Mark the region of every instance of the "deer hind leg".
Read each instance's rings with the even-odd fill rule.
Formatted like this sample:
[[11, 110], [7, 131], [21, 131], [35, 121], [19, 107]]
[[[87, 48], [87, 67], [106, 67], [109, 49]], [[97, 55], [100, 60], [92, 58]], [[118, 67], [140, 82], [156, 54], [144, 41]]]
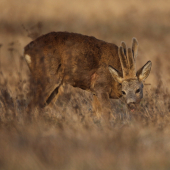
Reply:
[[51, 104], [50, 103], [55, 99], [56, 101], [56, 97], [61, 90], [60, 91], [60, 87], [63, 83], [63, 77], [62, 75], [64, 74], [60, 73], [59, 74], [55, 76], [54, 80], [47, 85], [49, 86], [47, 86], [45, 91], [47, 92], [44, 93], [45, 105]]
[[43, 107], [47, 106], [50, 102], [52, 102], [53, 99], [58, 92], [58, 89], [61, 84], [62, 80], [58, 81], [53, 81], [53, 83], [47, 83], [44, 85], [42, 85], [42, 83], [40, 81], [34, 85], [32, 90], [31, 93], [30, 101], [29, 103], [34, 105], [38, 105], [43, 108]]
[[60, 80], [60, 82], [56, 84], [55, 85], [50, 87], [47, 92], [44, 98], [45, 100], [44, 99], [45, 106], [51, 103], [54, 99], [57, 94], [58, 94], [60, 85], [62, 84], [62, 80]]
[[57, 73], [48, 78], [44, 80], [42, 79], [44, 78], [39, 78], [39, 83], [38, 80], [36, 86], [37, 86], [36, 90], [37, 88], [37, 94], [35, 96], [36, 99], [38, 104], [40, 107], [44, 107], [51, 103], [52, 101], [55, 97], [58, 92], [58, 90], [62, 83], [63, 79], [63, 72], [61, 68], [60, 69]]

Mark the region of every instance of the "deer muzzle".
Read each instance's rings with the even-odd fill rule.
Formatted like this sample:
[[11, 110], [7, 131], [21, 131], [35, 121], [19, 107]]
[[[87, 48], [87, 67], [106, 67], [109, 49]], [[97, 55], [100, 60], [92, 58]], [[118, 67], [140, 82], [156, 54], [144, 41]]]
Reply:
[[137, 103], [135, 94], [131, 93], [129, 93], [129, 95], [127, 97], [127, 106], [130, 111], [134, 111], [136, 109], [136, 105]]
[[134, 102], [130, 102], [132, 103], [127, 104], [129, 110], [133, 112], [134, 110], [135, 112], [136, 107], [136, 103]]

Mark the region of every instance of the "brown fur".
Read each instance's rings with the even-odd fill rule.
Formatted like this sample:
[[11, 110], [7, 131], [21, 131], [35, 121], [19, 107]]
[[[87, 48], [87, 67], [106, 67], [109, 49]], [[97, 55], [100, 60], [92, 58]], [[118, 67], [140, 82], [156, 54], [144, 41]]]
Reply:
[[[110, 66], [115, 69], [119, 72], [120, 76], [122, 76], [122, 69], [121, 64], [118, 53], [118, 46], [92, 37], [74, 33], [62, 32], [52, 32], [38, 38], [30, 43], [25, 47], [25, 53], [31, 57], [31, 61], [26, 61], [32, 73], [32, 78], [36, 85], [35, 91], [38, 102], [42, 105], [50, 102], [55, 90], [56, 94], [58, 89], [63, 83], [67, 83], [75, 87], [78, 87], [85, 90], [89, 90], [95, 95], [94, 99], [94, 103], [100, 103], [100, 109], [95, 110], [100, 110], [102, 109], [101, 113], [109, 112], [110, 106], [109, 98], [119, 99], [122, 95], [121, 86], [118, 82], [114, 80], [108, 68]], [[133, 48], [137, 48], [134, 45]], [[95, 101], [98, 100], [99, 102]]]

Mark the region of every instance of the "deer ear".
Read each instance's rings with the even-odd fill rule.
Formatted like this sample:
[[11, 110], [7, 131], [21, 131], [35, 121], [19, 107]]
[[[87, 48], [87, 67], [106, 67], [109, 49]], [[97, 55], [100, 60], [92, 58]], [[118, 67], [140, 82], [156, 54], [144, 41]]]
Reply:
[[111, 74], [115, 81], [119, 82], [117, 83], [122, 83], [123, 79], [120, 72], [112, 67], [113, 66], [110, 66], [108, 67]]
[[139, 81], [144, 81], [149, 75], [151, 70], [152, 62], [150, 61], [148, 61], [144, 66], [137, 71], [136, 76], [138, 77]]

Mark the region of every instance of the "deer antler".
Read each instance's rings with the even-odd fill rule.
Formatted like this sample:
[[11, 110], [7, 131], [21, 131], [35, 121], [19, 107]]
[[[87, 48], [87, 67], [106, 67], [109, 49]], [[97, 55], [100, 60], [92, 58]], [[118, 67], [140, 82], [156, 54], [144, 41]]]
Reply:
[[120, 60], [122, 66], [123, 74], [123, 78], [126, 79], [132, 78], [136, 78], [136, 69], [135, 60], [137, 56], [138, 43], [136, 39], [134, 38], [133, 37], [132, 48], [128, 48], [128, 50], [126, 50], [126, 46], [125, 42], [122, 42], [120, 48], [119, 46], [118, 52]]

